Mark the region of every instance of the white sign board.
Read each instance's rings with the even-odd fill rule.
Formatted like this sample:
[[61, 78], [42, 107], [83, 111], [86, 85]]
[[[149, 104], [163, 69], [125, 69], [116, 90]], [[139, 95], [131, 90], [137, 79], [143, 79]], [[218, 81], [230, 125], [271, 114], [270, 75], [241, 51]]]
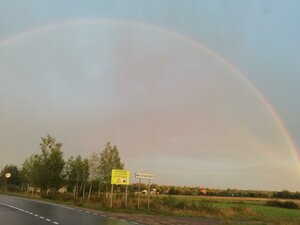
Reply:
[[135, 178], [138, 179], [155, 179], [155, 176], [153, 174], [145, 173], [144, 173], [139, 172], [135, 173]]

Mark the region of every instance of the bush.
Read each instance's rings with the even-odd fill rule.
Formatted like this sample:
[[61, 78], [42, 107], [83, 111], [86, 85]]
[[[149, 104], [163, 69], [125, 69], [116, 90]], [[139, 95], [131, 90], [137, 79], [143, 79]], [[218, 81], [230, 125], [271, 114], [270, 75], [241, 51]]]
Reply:
[[159, 200], [161, 200], [161, 204], [170, 208], [177, 209], [184, 209], [186, 207], [185, 202], [181, 199], [177, 198], [173, 196], [167, 196], [169, 197], [164, 197]]
[[15, 184], [8, 184], [7, 186], [7, 190], [13, 192], [19, 192], [20, 190], [19, 186]]
[[159, 199], [156, 199], [156, 200], [158, 204], [168, 208], [171, 210], [189, 210], [201, 212], [213, 213], [217, 213], [220, 211], [218, 207], [213, 206], [213, 205], [211, 202], [205, 201], [196, 202], [192, 201], [187, 201], [186, 199], [182, 199], [177, 197], [171, 196], [167, 196], [169, 197], [163, 197]]
[[210, 202], [206, 201], [201, 201], [198, 205], [198, 210], [212, 213], [216, 213], [220, 211], [221, 210], [217, 207], [213, 206], [214, 205]]
[[265, 204], [268, 206], [277, 207], [291, 209], [299, 209], [299, 205], [296, 203], [292, 201], [284, 201], [284, 202], [276, 200], [272, 200], [270, 201], [269, 201]]

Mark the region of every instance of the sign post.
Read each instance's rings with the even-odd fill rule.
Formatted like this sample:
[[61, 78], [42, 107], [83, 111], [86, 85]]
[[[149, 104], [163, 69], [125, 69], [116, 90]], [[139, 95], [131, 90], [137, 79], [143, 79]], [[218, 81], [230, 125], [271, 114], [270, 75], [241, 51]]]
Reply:
[[139, 178], [139, 182], [138, 191], [139, 192], [138, 195], [138, 208], [139, 210], [140, 202], [140, 188], [141, 182], [141, 178]]
[[147, 207], [149, 211], [150, 205], [150, 190], [151, 192], [150, 187], [150, 179], [148, 179], [148, 197], [147, 195], [148, 199], [148, 207]]
[[145, 173], [138, 172], [136, 173], [135, 174], [135, 178], [138, 179], [139, 179], [139, 185], [138, 202], [138, 209], [140, 205], [140, 189], [141, 179], [148, 179], [148, 202], [147, 207], [149, 211], [150, 205], [150, 180], [155, 179], [155, 176], [153, 174]]
[[111, 186], [111, 190], [110, 203], [110, 208], [112, 208], [113, 198], [113, 183]]
[[125, 193], [126, 191], [125, 196], [125, 208], [127, 208], [127, 203], [128, 189], [128, 185], [126, 185], [126, 188]]
[[114, 184], [119, 185], [127, 185], [126, 188], [125, 203], [125, 207], [127, 207], [127, 193], [128, 187], [127, 187], [130, 183], [130, 171], [128, 170], [122, 170], [114, 169], [112, 170], [111, 181], [112, 186], [111, 189], [111, 195], [110, 208], [112, 208], [113, 202], [113, 186]]

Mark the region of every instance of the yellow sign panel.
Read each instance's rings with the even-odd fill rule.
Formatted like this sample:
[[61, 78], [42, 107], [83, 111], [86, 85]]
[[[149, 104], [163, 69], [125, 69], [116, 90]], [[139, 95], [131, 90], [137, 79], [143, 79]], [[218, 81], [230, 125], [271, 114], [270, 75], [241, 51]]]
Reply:
[[130, 183], [130, 171], [128, 170], [123, 170], [113, 169], [112, 172], [111, 180], [111, 184], [122, 185], [129, 185]]

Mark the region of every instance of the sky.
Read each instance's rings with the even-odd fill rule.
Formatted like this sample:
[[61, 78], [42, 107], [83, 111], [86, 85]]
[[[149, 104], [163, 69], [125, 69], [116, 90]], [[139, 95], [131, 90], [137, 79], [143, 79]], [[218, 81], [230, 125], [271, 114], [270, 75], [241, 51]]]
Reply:
[[130, 172], [148, 172], [156, 175], [155, 183], [173, 185], [186, 185], [216, 188], [233, 188], [263, 190], [300, 190], [299, 148], [300, 144], [299, 100], [300, 66], [300, 33], [298, 27], [300, 16], [297, 11], [300, 5], [299, 1], [188, 1], [144, 1], [140, 0], [108, 1], [32, 1], [0, 0], [0, 168], [12, 163], [20, 166], [26, 157], [39, 152], [40, 137], [50, 134], [63, 144], [65, 158], [79, 154], [87, 158], [93, 151], [101, 152], [107, 140], [118, 147], [123, 161]]

